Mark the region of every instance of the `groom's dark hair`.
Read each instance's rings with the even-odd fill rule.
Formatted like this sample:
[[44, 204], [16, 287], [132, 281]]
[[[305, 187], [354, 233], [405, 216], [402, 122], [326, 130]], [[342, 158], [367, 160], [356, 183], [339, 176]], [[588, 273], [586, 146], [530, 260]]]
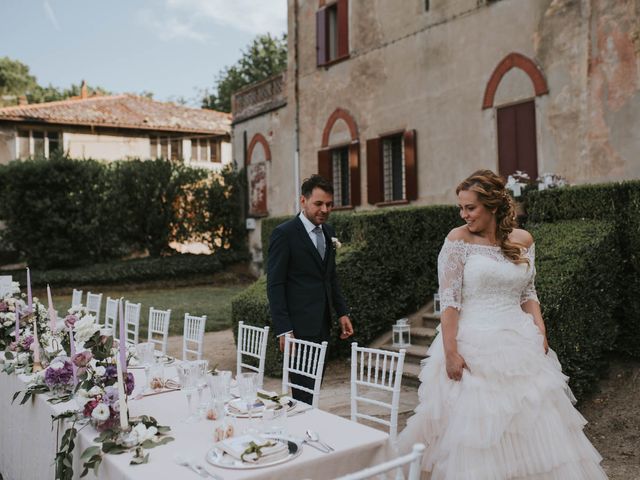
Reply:
[[309, 198], [315, 188], [319, 188], [324, 191], [332, 195], [334, 194], [333, 184], [320, 175], [315, 174], [310, 177], [304, 180], [301, 187], [301, 193], [305, 198]]

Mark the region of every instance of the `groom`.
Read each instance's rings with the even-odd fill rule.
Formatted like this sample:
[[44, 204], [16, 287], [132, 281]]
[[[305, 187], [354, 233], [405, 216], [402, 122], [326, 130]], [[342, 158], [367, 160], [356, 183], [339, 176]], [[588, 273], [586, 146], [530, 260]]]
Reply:
[[[331, 310], [337, 313], [341, 339], [346, 339], [354, 333], [346, 304], [340, 290], [336, 275], [335, 252], [332, 240], [336, 233], [326, 222], [333, 207], [333, 185], [319, 175], [313, 175], [302, 183], [300, 196], [301, 211], [297, 216], [275, 228], [270, 239], [267, 270], [267, 291], [272, 319], [276, 334], [279, 338], [280, 351], [284, 349], [285, 334], [289, 333], [292, 337], [318, 343], [330, 340]], [[292, 373], [291, 382], [313, 389], [313, 379]], [[312, 394], [293, 388], [293, 398], [311, 404]]]

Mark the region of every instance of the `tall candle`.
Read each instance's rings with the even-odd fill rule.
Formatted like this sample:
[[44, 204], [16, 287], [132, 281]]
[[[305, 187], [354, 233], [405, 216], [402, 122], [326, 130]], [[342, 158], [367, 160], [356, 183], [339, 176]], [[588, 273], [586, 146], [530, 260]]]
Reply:
[[126, 341], [126, 337], [124, 321], [123, 304], [123, 300], [122, 296], [119, 300], [119, 350], [120, 360], [122, 367], [123, 371], [126, 372], [126, 348], [127, 350]]
[[123, 377], [123, 365], [119, 359], [116, 360], [117, 368], [118, 398], [119, 405], [120, 423], [120, 427], [124, 430], [128, 429], [128, 416], [126, 400], [125, 389]]
[[[70, 350], [70, 355], [73, 361], [73, 358], [75, 354], [75, 344], [73, 332], [73, 328], [69, 327]], [[76, 365], [75, 365], [72, 360], [72, 365], [73, 381], [74, 389], [77, 385], [77, 378]]]
[[37, 317], [35, 314], [31, 317], [33, 318], [34, 341], [33, 343], [34, 347], [33, 351], [34, 363], [40, 363], [40, 346], [38, 338]]
[[47, 284], [48, 306], [48, 310], [50, 322], [50, 327], [53, 334], [55, 334], [57, 327], [57, 316], [53, 306], [51, 290], [49, 284]]
[[27, 276], [27, 287], [28, 305], [28, 309], [29, 313], [33, 312], [31, 283], [30, 272], [30, 270], [27, 266], [26, 270]]
[[17, 304], [15, 306], [15, 338], [16, 342], [18, 342], [20, 333], [20, 324], [19, 326], [20, 320], [20, 313]]

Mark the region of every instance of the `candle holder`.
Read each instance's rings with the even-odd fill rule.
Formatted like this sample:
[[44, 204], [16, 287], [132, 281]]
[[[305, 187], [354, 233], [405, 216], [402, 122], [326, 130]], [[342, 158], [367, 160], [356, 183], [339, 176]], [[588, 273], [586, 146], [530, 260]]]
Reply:
[[392, 342], [393, 346], [399, 348], [406, 347], [411, 345], [411, 341], [410, 326], [408, 318], [404, 318], [397, 320], [396, 324], [392, 326], [392, 333], [393, 337]]

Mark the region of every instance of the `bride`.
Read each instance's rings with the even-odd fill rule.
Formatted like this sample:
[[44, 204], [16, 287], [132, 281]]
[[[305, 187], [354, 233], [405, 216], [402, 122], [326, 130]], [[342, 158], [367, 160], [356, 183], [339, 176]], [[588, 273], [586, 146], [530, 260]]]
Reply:
[[556, 355], [548, 346], [544, 324], [534, 285], [534, 240], [527, 231], [515, 228], [515, 209], [501, 178], [489, 170], [481, 170], [472, 174], [457, 187], [460, 214], [467, 224], [453, 229], [446, 238], [438, 258], [439, 291], [442, 311], [440, 332], [429, 349], [430, 357], [420, 375], [419, 404], [399, 438], [400, 451], [408, 451], [413, 443], [421, 442], [428, 446], [423, 459], [423, 469], [432, 480], [526, 479], [531, 480], [590, 480], [607, 478], [599, 464], [601, 457], [582, 432], [587, 420], [571, 405], [575, 400], [568, 387]]

